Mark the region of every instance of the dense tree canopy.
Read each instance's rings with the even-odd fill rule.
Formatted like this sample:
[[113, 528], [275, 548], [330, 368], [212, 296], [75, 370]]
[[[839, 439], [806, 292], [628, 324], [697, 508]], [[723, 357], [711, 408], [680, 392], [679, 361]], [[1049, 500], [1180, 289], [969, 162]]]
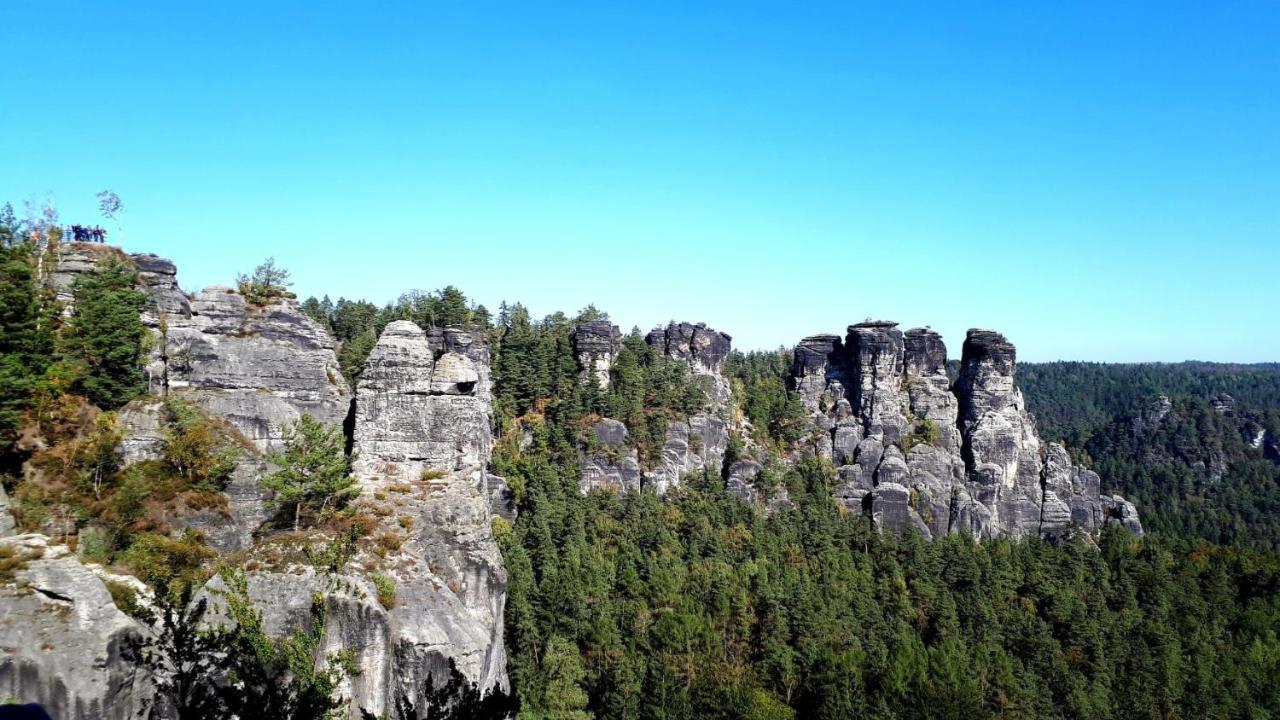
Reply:
[[1204, 363], [1119, 365], [1088, 363], [1022, 364], [1018, 376], [1044, 435], [1063, 440], [1100, 473], [1105, 483], [1138, 504], [1147, 529], [1182, 537], [1280, 550], [1280, 365], [1225, 365]]
[[139, 317], [147, 298], [136, 286], [137, 271], [123, 261], [109, 260], [92, 271], [79, 276], [73, 284], [73, 309], [60, 343], [63, 358], [77, 375], [77, 385], [92, 402], [104, 408], [117, 408], [140, 394], [145, 387], [142, 370], [144, 343], [149, 337]]

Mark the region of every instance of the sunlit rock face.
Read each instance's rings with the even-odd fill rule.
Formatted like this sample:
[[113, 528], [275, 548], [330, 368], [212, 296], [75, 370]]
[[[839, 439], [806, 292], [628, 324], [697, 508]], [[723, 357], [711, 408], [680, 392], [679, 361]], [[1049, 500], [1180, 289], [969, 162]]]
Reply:
[[1099, 495], [1097, 474], [1073, 465], [1063, 448], [1042, 443], [1015, 382], [1016, 352], [1011, 342], [992, 330], [970, 330], [964, 344], [958, 378], [953, 384], [946, 375], [946, 348], [940, 335], [924, 327], [900, 332], [892, 321], [868, 321], [850, 326], [845, 337], [818, 334], [801, 340], [794, 352], [790, 383], [809, 411], [812, 433], [804, 451], [830, 459], [839, 470], [835, 498], [847, 507], [868, 513], [880, 526], [899, 531], [914, 530], [928, 538], [961, 531], [978, 537], [1064, 534], [1074, 528], [1094, 530], [1110, 520], [1140, 532], [1136, 509], [1121, 498]]
[[602, 389], [610, 385], [610, 370], [621, 348], [621, 333], [618, 327], [607, 320], [592, 320], [578, 323], [571, 337], [573, 351], [579, 367], [585, 378], [594, 379]]
[[646, 337], [647, 344], [666, 357], [685, 363], [707, 396], [707, 410], [693, 415], [686, 420], [673, 422], [669, 425], [658, 465], [644, 475], [644, 484], [660, 494], [678, 485], [684, 476], [691, 473], [709, 472], [717, 476], [722, 474], [725, 454], [731, 429], [736, 422], [729, 383], [721, 372], [731, 349], [731, 336], [702, 324], [672, 323], [664, 327], [655, 328]]
[[[0, 547], [18, 557], [30, 558], [15, 568], [13, 582], [0, 584], [0, 696], [41, 704], [52, 717], [67, 720], [127, 720], [147, 718], [154, 689], [145, 673], [125, 658], [126, 649], [147, 629], [117, 608], [99, 572], [81, 562], [65, 547], [42, 535], [28, 534], [0, 539]], [[121, 576], [112, 579], [126, 583], [133, 579]]]
[[261, 450], [277, 447], [286, 427], [305, 413], [331, 424], [342, 424], [350, 409], [351, 393], [336, 360], [334, 339], [290, 300], [259, 307], [248, 304], [243, 296], [231, 288], [210, 286], [190, 299], [190, 317], [166, 315], [164, 354], [167, 392], [188, 398], [230, 422]]
[[491, 477], [487, 472], [492, 443], [487, 348], [476, 339], [454, 330], [432, 337], [409, 321], [389, 323], [371, 353], [357, 389], [354, 429], [355, 473], [364, 489], [365, 498], [387, 521], [389, 532], [404, 532], [409, 518], [405, 542], [385, 571], [396, 580], [398, 601], [391, 610], [354, 603], [342, 614], [345, 632], [375, 639], [367, 646], [386, 648], [370, 658], [372, 675], [357, 695], [362, 707], [376, 714], [392, 709], [396, 692], [419, 700], [430, 678], [446, 671], [448, 659], [453, 659], [464, 674], [484, 687], [507, 686], [503, 627], [506, 575], [491, 527], [495, 509], [490, 503]]

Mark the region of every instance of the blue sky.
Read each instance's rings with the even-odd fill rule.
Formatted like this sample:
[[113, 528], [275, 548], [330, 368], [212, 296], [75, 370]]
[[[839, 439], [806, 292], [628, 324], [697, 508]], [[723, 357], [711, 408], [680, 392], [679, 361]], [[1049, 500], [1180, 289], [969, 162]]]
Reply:
[[96, 221], [95, 192], [110, 186], [125, 200], [124, 246], [175, 258], [184, 288], [226, 283], [270, 254], [293, 271], [298, 292], [388, 301], [404, 290], [454, 284], [488, 306], [519, 299], [536, 314], [597, 304], [625, 328], [680, 320], [703, 321], [732, 334], [739, 348], [771, 348], [873, 316], [939, 329], [955, 355], [968, 326], [1005, 331], [1025, 359], [1280, 361], [1280, 6], [1270, 2], [1086, 3], [485, 3], [127, 3], [8, 0], [0, 10], [0, 200], [52, 196], [66, 222]]

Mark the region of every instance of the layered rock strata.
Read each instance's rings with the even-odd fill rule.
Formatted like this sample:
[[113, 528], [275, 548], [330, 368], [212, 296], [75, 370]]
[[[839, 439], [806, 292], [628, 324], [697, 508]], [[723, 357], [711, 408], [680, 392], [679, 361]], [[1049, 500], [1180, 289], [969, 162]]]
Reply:
[[646, 343], [666, 357], [686, 363], [707, 396], [707, 410], [690, 416], [687, 420], [672, 422], [668, 427], [661, 458], [655, 468], [644, 474], [644, 484], [660, 494], [677, 485], [686, 474], [706, 471], [721, 475], [730, 430], [735, 420], [729, 382], [720, 372], [731, 349], [731, 336], [701, 324], [672, 323], [664, 327], [655, 328], [646, 337]]
[[605, 418], [598, 421], [590, 428], [591, 440], [580, 452], [579, 459], [581, 467], [580, 488], [584, 493], [596, 488], [612, 488], [624, 491], [640, 489], [642, 476], [637, 449], [629, 444], [629, 431], [621, 421]]
[[357, 455], [353, 469], [365, 491], [361, 501], [395, 522], [387, 532], [405, 532], [405, 543], [387, 557], [384, 572], [395, 580], [398, 600], [392, 609], [368, 606], [340, 615], [339, 623], [387, 650], [366, 659], [369, 678], [357, 681], [354, 696], [360, 707], [376, 715], [393, 710], [397, 692], [419, 700], [431, 677], [444, 673], [451, 658], [468, 678], [486, 688], [507, 684], [503, 628], [506, 576], [491, 528], [490, 484], [495, 478], [486, 472], [492, 445], [487, 348], [468, 335], [446, 332], [436, 350], [428, 334], [409, 321], [389, 323], [371, 353], [357, 390], [354, 447]]
[[850, 326], [846, 336], [818, 335], [804, 338], [795, 349], [790, 382], [810, 413], [812, 432], [806, 451], [831, 459], [838, 469], [837, 500], [848, 507], [868, 513], [881, 526], [901, 531], [911, 529], [929, 537], [964, 531], [980, 537], [1062, 534], [1074, 527], [1092, 530], [1111, 520], [1140, 531], [1135, 509], [1121, 498], [1099, 495], [1097, 474], [1073, 465], [1062, 447], [1041, 442], [1014, 378], [1017, 363], [1014, 347], [1002, 336], [990, 330], [971, 330], [965, 342], [957, 380], [952, 384], [946, 375], [946, 350], [940, 335], [928, 329], [899, 330], [894, 322], [868, 321]]
[[586, 378], [593, 378], [601, 388], [607, 388], [610, 382], [610, 370], [621, 347], [621, 333], [618, 327], [607, 320], [592, 320], [578, 323], [571, 337], [572, 347], [579, 367]]
[[[307, 413], [327, 423], [344, 425], [358, 454], [354, 467], [369, 502], [386, 525], [374, 531], [375, 541], [389, 548], [379, 570], [396, 586], [392, 607], [383, 606], [373, 575], [350, 566], [336, 575], [321, 574], [308, 564], [249, 572], [248, 589], [270, 632], [281, 633], [310, 622], [310, 599], [317, 590], [326, 596], [326, 633], [322, 651], [354, 650], [361, 672], [340, 689], [351, 701], [351, 715], [392, 713], [401, 695], [423, 708], [425, 690], [446, 674], [449, 660], [481, 687], [507, 686], [503, 625], [506, 578], [490, 524], [494, 515], [514, 516], [506, 481], [487, 472], [491, 444], [489, 348], [481, 339], [457, 327], [424, 331], [407, 321], [389, 324], [371, 355], [355, 401], [338, 368], [334, 340], [290, 299], [257, 308], [232, 288], [212, 287], [190, 297], [179, 290], [173, 264], [151, 255], [132, 256], [149, 301], [142, 318], [158, 337], [148, 370], [153, 396], [132, 404], [120, 414], [126, 435], [121, 451], [125, 464], [160, 457], [164, 444], [162, 396], [180, 397], [227, 421], [257, 452], [246, 452], [227, 489], [229, 511], [222, 517], [193, 516], [176, 522], [204, 530], [213, 546], [225, 551], [249, 547], [266, 515], [258, 479], [268, 471], [259, 454], [279, 447], [283, 428]], [[91, 270], [102, 257], [124, 257], [116, 249], [68, 254], [54, 281], [69, 290], [78, 274]], [[67, 670], [76, 683], [89, 676], [77, 670]], [[39, 673], [26, 682], [55, 682]]]
[[[139, 720], [148, 717], [148, 705], [154, 691], [147, 677], [124, 656], [133, 641], [147, 630], [117, 608], [101, 576], [79, 561], [64, 545], [51, 545], [45, 536], [30, 534], [0, 539], [0, 547], [19, 561], [13, 571], [14, 582], [0, 586], [0, 697], [40, 703], [51, 716], [63, 720]], [[115, 582], [128, 582], [128, 578], [118, 577]]]

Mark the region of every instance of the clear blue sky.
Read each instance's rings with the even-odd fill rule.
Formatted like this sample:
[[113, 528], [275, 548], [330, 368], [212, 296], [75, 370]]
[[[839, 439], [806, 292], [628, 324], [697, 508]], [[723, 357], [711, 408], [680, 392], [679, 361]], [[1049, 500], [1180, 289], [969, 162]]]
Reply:
[[707, 322], [734, 335], [738, 347], [772, 347], [874, 316], [941, 330], [956, 355], [966, 327], [995, 327], [1009, 335], [1025, 359], [1280, 361], [1280, 6], [1273, 2], [915, 3], [444, 3], [78, 2], [7, 0], [0, 9], [0, 200], [52, 194], [66, 222], [96, 221], [95, 191], [111, 187], [125, 200], [125, 247], [175, 258], [184, 288], [226, 283], [270, 254], [293, 271], [298, 292], [389, 301], [406, 289], [456, 285], [484, 304], [521, 300], [536, 314], [597, 304], [625, 328], [682, 319]]

